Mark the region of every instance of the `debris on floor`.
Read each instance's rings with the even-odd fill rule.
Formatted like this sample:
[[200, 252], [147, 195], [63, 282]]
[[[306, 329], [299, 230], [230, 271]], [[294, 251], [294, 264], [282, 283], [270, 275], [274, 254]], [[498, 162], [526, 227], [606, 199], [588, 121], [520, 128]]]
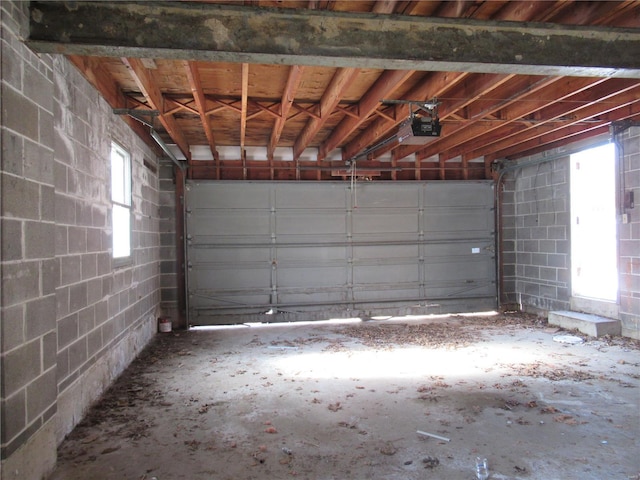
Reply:
[[297, 324], [165, 333], [158, 336], [95, 405], [59, 447], [58, 467], [49, 480], [189, 479], [254, 480], [280, 478], [320, 479], [349, 478], [403, 480], [430, 478], [450, 480], [473, 477], [473, 464], [480, 451], [492, 459], [491, 478], [519, 479], [550, 478], [578, 478], [588, 480], [615, 478], [639, 480], [640, 427], [638, 423], [640, 342], [617, 337], [585, 338], [577, 347], [554, 340], [555, 336], [573, 333], [550, 328], [536, 316], [507, 314], [488, 317], [459, 316], [369, 321], [358, 324]]

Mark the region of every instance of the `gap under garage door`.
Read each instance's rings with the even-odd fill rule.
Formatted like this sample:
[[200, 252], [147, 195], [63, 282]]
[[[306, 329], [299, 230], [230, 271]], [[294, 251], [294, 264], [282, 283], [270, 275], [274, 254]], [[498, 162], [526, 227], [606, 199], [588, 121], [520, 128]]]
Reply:
[[496, 308], [493, 193], [493, 182], [466, 182], [358, 183], [354, 193], [347, 182], [279, 182], [189, 181], [186, 188], [187, 264], [188, 313], [190, 326], [257, 322], [295, 321], [374, 316], [484, 311]]

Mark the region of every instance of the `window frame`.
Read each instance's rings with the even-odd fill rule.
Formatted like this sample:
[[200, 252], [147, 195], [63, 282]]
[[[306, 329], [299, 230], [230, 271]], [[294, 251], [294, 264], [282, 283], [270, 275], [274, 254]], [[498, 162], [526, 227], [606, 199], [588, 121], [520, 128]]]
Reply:
[[[130, 265], [132, 262], [132, 238], [133, 234], [132, 229], [133, 212], [132, 195], [132, 164], [131, 155], [126, 149], [116, 142], [112, 140], [110, 154], [110, 194], [111, 208], [112, 246], [111, 259], [115, 267]], [[125, 233], [120, 231], [116, 224], [116, 212], [119, 210], [128, 214], [128, 226], [127, 231], [128, 235], [127, 254], [116, 256], [117, 249], [116, 242]], [[118, 179], [114, 175], [117, 170], [114, 164], [114, 154], [122, 159], [122, 171]]]

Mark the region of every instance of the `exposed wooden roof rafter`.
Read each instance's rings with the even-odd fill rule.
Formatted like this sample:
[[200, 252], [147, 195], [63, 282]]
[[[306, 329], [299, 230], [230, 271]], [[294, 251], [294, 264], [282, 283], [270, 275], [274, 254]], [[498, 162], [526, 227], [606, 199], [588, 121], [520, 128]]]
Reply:
[[200, 76], [196, 62], [184, 62], [184, 66], [195, 102], [197, 106], [197, 111], [200, 117], [210, 150], [214, 159], [218, 159], [218, 153], [210, 119], [206, 112], [207, 111], [206, 100], [204, 95]]
[[132, 77], [153, 109], [160, 112], [159, 119], [169, 135], [185, 157], [190, 162], [191, 157], [190, 148], [180, 128], [172, 115], [163, 114], [164, 106], [163, 95], [148, 70], [143, 64], [141, 60], [136, 58], [128, 58], [122, 57], [122, 61], [129, 71]]
[[[504, 0], [413, 1], [409, 0], [283, 2], [278, 9], [264, 9], [274, 5], [273, 0], [207, 0], [200, 3], [197, 16], [186, 3], [156, 2], [153, 9], [143, 2], [91, 2], [33, 1], [28, 43], [37, 51], [64, 53], [114, 108], [159, 111], [161, 115], [152, 123], [168, 144], [175, 143], [188, 159], [194, 146], [207, 146], [215, 160], [199, 159], [198, 179], [213, 172], [214, 178], [305, 179], [331, 179], [331, 169], [324, 160], [340, 149], [344, 160], [367, 150], [367, 164], [385, 166], [377, 158], [391, 150], [391, 166], [403, 165], [402, 170], [380, 168], [380, 180], [490, 178], [491, 162], [503, 155], [513, 158], [597, 134], [618, 118], [640, 120], [637, 84], [640, 73], [640, 60], [628, 54], [640, 44], [640, 2], [636, 0], [589, 1], [555, 0], [520, 2]], [[408, 105], [380, 103], [384, 98], [428, 101], [437, 96], [439, 112], [443, 135], [425, 145], [399, 145], [388, 141], [409, 115]], [[198, 46], [170, 34], [180, 18], [192, 27]], [[221, 146], [242, 147], [237, 170], [232, 170], [235, 160], [216, 161]], [[436, 47], [438, 54], [429, 56], [426, 39], [458, 46], [462, 34], [465, 42], [456, 51]], [[476, 33], [485, 40], [468, 60], [458, 64], [456, 54], [477, 43]], [[248, 146], [265, 148], [269, 163], [261, 171], [252, 157], [257, 150], [246, 150]], [[148, 142], [148, 128], [125, 115], [124, 119]], [[315, 162], [300, 161], [307, 147], [319, 147]], [[228, 38], [211, 34], [211, 25], [228, 26]], [[288, 168], [281, 165], [289, 153], [277, 147], [293, 148], [294, 160]], [[542, 42], [534, 52], [527, 51], [528, 40]], [[159, 25], [167, 25], [167, 34], [160, 39], [156, 34]], [[337, 28], [357, 18], [360, 25]], [[514, 31], [521, 34], [509, 42], [504, 41]], [[539, 28], [549, 35], [536, 37]], [[609, 65], [596, 71], [591, 65]], [[284, 38], [290, 48], [282, 50]], [[267, 29], [278, 22], [278, 30]]]
[[248, 90], [249, 88], [249, 64], [243, 62], [242, 66], [241, 89], [242, 93], [241, 104], [240, 135], [240, 146], [242, 151], [244, 152], [245, 144], [247, 117]]
[[343, 68], [337, 71], [333, 77], [329, 85], [323, 94], [320, 103], [320, 114], [319, 118], [310, 118], [306, 125], [296, 140], [293, 149], [293, 154], [295, 159], [299, 158], [302, 153], [322, 127], [342, 98], [347, 88], [352, 84], [359, 72], [359, 69]]
[[267, 150], [267, 154], [268, 158], [272, 159], [276, 147], [277, 147], [290, 110], [293, 105], [296, 94], [302, 80], [302, 76], [304, 72], [304, 67], [294, 65], [290, 67], [286, 85], [282, 95], [280, 106], [280, 114], [276, 119], [271, 133]]

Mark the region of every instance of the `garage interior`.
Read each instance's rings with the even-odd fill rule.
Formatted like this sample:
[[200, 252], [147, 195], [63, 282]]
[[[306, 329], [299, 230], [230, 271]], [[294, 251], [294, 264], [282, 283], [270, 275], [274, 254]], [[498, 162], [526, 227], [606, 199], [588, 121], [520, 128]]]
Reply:
[[[491, 478], [639, 478], [639, 420], [640, 218], [634, 202], [640, 186], [640, 1], [371, 1], [27, 2], [7, 0], [1, 3], [1, 321], [0, 478], [442, 478], [474, 478], [476, 456], [488, 456]], [[157, 332], [168, 320], [172, 332]]]

